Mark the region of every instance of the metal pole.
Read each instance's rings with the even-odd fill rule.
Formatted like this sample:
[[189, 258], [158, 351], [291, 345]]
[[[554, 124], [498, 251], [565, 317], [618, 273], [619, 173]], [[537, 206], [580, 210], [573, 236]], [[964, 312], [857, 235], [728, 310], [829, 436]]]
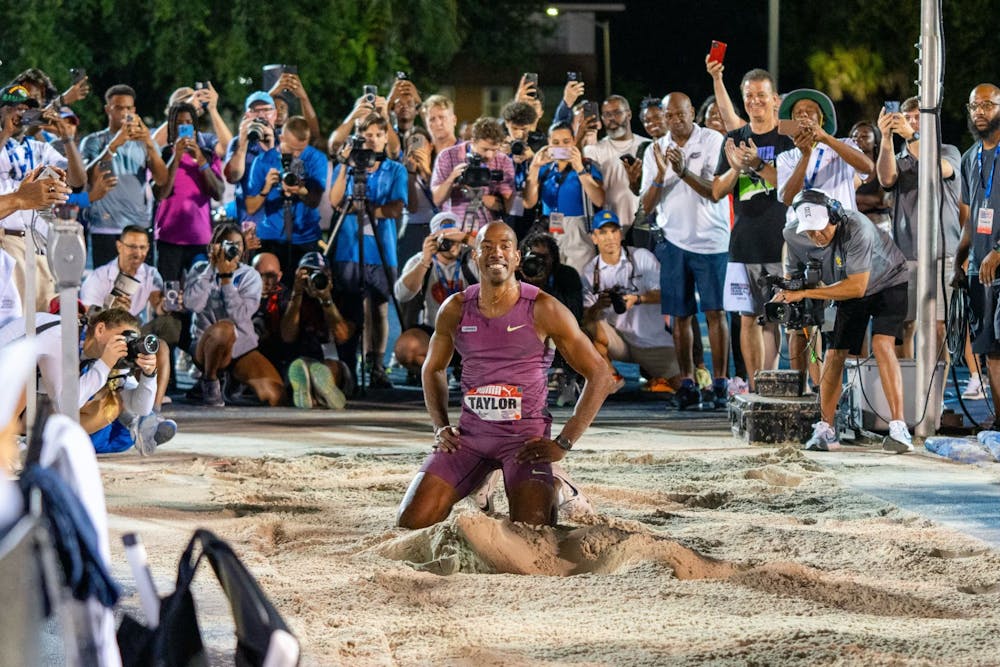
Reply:
[[939, 163], [940, 157], [936, 109], [940, 102], [941, 33], [938, 0], [921, 0], [921, 31], [918, 62], [920, 74], [920, 133], [918, 185], [918, 235], [917, 310], [916, 383], [914, 389], [918, 417], [927, 400], [925, 418], [915, 426], [915, 434], [920, 437], [926, 437], [934, 433], [940, 413], [940, 401], [929, 392], [937, 365], [938, 351], [940, 347], [936, 331], [936, 281], [941, 280], [937, 274], [937, 248], [940, 231]]
[[775, 86], [775, 90], [779, 90], [778, 86], [779, 76], [779, 52], [780, 10], [780, 0], [769, 0], [768, 39], [768, 70], [774, 80]]
[[[25, 226], [24, 233], [24, 253], [25, 289], [23, 307], [26, 338], [33, 339], [36, 332], [37, 260], [37, 251], [34, 235], [34, 220], [36, 215], [33, 211], [31, 224]], [[31, 442], [32, 432], [34, 426], [37, 409], [37, 374], [32, 373], [27, 384], [25, 424], [27, 442]]]
[[605, 100], [612, 94], [611, 75], [611, 69], [610, 26], [610, 21], [596, 21], [597, 26], [601, 28], [603, 33], [603, 61], [605, 89]]

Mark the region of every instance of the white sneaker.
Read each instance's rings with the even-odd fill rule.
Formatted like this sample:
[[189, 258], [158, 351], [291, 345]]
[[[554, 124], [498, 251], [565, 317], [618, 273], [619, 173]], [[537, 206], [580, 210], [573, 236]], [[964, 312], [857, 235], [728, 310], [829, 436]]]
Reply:
[[970, 400], [982, 400], [985, 398], [983, 381], [980, 374], [973, 374], [970, 377], [961, 395], [963, 399]]
[[468, 499], [474, 504], [476, 508], [485, 513], [492, 513], [494, 510], [494, 496], [498, 486], [499, 481], [502, 477], [502, 470], [495, 470], [489, 473], [483, 481], [473, 492], [469, 494]]
[[578, 517], [597, 514], [589, 500], [576, 485], [563, 467], [556, 463], [552, 463], [553, 478], [555, 478], [556, 502], [559, 514], [567, 518]]
[[889, 427], [889, 434], [883, 441], [882, 447], [884, 451], [892, 452], [899, 454], [913, 452], [914, 448], [912, 443], [912, 439], [905, 422], [901, 420], [895, 420], [890, 422]]
[[820, 421], [813, 425], [813, 435], [805, 444], [804, 448], [808, 450], [821, 451], [834, 451], [841, 447], [834, 430], [829, 424], [824, 421]]
[[738, 394], [743, 394], [748, 392], [748, 383], [742, 378], [737, 376], [729, 379], [727, 387], [727, 392], [730, 397]]

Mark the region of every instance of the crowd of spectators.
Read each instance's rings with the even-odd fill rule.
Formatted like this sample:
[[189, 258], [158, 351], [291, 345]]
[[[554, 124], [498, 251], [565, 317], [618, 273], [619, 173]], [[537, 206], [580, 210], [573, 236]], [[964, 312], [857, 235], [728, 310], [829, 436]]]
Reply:
[[[584, 81], [569, 79], [549, 119], [536, 74], [525, 74], [498, 118], [457, 119], [453, 101], [440, 93], [425, 97], [409, 79], [399, 76], [385, 98], [369, 87], [327, 137], [297, 74], [283, 72], [269, 89], [249, 93], [231, 130], [211, 82], [172, 91], [160, 119], [126, 82], [104, 90], [106, 122], [76, 116], [71, 107], [92, 92], [85, 77], [60, 94], [44, 71], [28, 69], [0, 91], [0, 277], [4, 289], [3, 318], [16, 322], [24, 295], [25, 234], [40, 233], [28, 208], [52, 202], [71, 209], [85, 228], [91, 269], [80, 293], [83, 306], [115, 314], [86, 323], [83, 350], [101, 372], [113, 360], [103, 341], [120, 352], [119, 328], [157, 335], [162, 346], [132, 372], [153, 400], [128, 403], [162, 442], [174, 427], [157, 413], [177, 392], [177, 374], [196, 380], [187, 397], [215, 407], [241, 401], [339, 409], [356, 388], [391, 389], [386, 350], [415, 384], [442, 301], [478, 281], [473, 254], [477, 230], [495, 219], [507, 221], [521, 240], [521, 279], [551, 293], [568, 307], [606, 360], [638, 363], [643, 390], [669, 395], [679, 409], [721, 409], [733, 392], [753, 391], [755, 371], [776, 368], [783, 341], [779, 324], [761, 316], [775, 293], [770, 278], [796, 271], [788, 257], [808, 260], [806, 251], [788, 252], [789, 229], [823, 247], [801, 217], [818, 191], [835, 221], [856, 210], [873, 226], [876, 247], [886, 239], [905, 259], [907, 310], [901, 331], [873, 329], [872, 349], [885, 366], [883, 336], [891, 335], [898, 357], [912, 356], [916, 302], [918, 101], [887, 104], [876, 118], [859, 119], [842, 139], [834, 102], [819, 90], [799, 89], [780, 95], [769, 72], [753, 68], [738, 81], [742, 115], [725, 85], [723, 64], [706, 57], [714, 95], [700, 103], [679, 90], [632, 101], [618, 94], [590, 102]], [[942, 145], [942, 271], [957, 273], [971, 248], [973, 283], [993, 247], [977, 237], [992, 233], [991, 185], [997, 114], [992, 88], [979, 87], [969, 105], [972, 134], [988, 148], [962, 158], [954, 145]], [[791, 366], [808, 370], [819, 388], [821, 340], [814, 329], [788, 331]], [[36, 310], [46, 312], [56, 289], [44, 261], [37, 263]], [[551, 385], [566, 399], [579, 389], [576, 372], [557, 360]], [[975, 372], [965, 394], [977, 399], [990, 382]], [[846, 289], [815, 297], [840, 301], [869, 295]], [[402, 334], [389, 341], [390, 307], [398, 313]], [[56, 167], [61, 178], [39, 182], [39, 168]], [[961, 228], [975, 202], [976, 230]], [[122, 275], [137, 285], [122, 293]], [[826, 276], [837, 285], [851, 275]], [[464, 120], [467, 139], [455, 132]], [[979, 369], [971, 350], [966, 362]], [[976, 352], [993, 354], [983, 342]]]

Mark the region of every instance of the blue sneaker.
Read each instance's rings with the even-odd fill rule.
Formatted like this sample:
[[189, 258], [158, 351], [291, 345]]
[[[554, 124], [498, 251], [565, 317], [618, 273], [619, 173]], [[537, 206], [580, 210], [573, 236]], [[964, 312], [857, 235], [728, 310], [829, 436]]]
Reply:
[[702, 399], [701, 393], [691, 378], [685, 378], [675, 395], [675, 399], [678, 407], [681, 410], [700, 407]]
[[729, 400], [728, 389], [728, 382], [727, 378], [715, 378], [713, 382], [712, 387], [714, 394], [714, 404], [716, 409], [723, 409], [727, 408]]

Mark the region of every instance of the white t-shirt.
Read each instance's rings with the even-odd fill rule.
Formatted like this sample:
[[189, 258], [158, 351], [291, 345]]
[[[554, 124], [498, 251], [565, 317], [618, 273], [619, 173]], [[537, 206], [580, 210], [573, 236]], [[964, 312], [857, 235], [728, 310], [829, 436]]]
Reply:
[[584, 156], [596, 162], [601, 172], [603, 179], [602, 184], [605, 190], [605, 202], [602, 208], [614, 211], [626, 229], [632, 225], [639, 203], [639, 198], [630, 189], [627, 170], [619, 157], [628, 153], [635, 157], [639, 146], [650, 139], [637, 135], [632, 135], [631, 139], [619, 141], [605, 137], [593, 145], [585, 146], [583, 150]]
[[[86, 307], [94, 305], [104, 307], [107, 299], [111, 293], [120, 270], [118, 264], [118, 259], [116, 258], [110, 262], [95, 269], [82, 284], [80, 292], [80, 299]], [[134, 316], [139, 318], [146, 309], [151, 294], [155, 292], [162, 292], [164, 288], [162, 277], [157, 269], [143, 262], [134, 277], [140, 282], [139, 286], [131, 299], [130, 313]]]
[[[459, 259], [446, 264], [441, 262], [435, 254], [429, 276], [425, 276], [427, 287], [424, 297], [423, 324], [433, 327], [441, 304], [450, 296], [468, 287]], [[400, 276], [394, 286], [394, 293], [397, 300], [402, 304], [415, 298], [418, 293], [408, 289]], [[413, 270], [422, 260], [422, 253], [418, 253], [409, 258], [400, 274], [401, 277]], [[478, 277], [478, 268], [475, 262], [470, 259], [468, 265], [473, 275]]]
[[[716, 202], [701, 196], [668, 165], [655, 209], [656, 222], [669, 242], [687, 251], [703, 254], [728, 252], [730, 236], [729, 209], [727, 198]], [[716, 131], [695, 125], [681, 151], [685, 157], [687, 170], [710, 182], [713, 180], [725, 137]], [[643, 174], [640, 192], [644, 192], [652, 186], [658, 172], [654, 150], [665, 151], [668, 146], [676, 145], [669, 133], [656, 141], [655, 145], [645, 152], [643, 159]]]
[[[32, 139], [19, 142], [12, 139], [0, 148], [0, 195], [16, 191], [27, 174], [38, 166], [54, 166], [65, 169], [68, 163], [66, 159], [49, 144]], [[23, 230], [30, 228], [33, 211], [16, 211], [0, 221], [0, 227], [10, 230]], [[39, 218], [37, 226], [38, 232], [43, 236], [47, 234], [47, 225]]]
[[[854, 168], [845, 161], [829, 145], [819, 144], [813, 149], [806, 167], [805, 180], [802, 189], [813, 189], [820, 190], [830, 197], [839, 201], [845, 210], [856, 210], [854, 179], [856, 174], [862, 177], [867, 176], [858, 174]], [[802, 156], [801, 150], [796, 148], [778, 154], [776, 162], [779, 200], [783, 198], [786, 185]], [[844, 144], [860, 152], [855, 141], [851, 139], [840, 139]], [[790, 222], [796, 219], [794, 211], [789, 205], [785, 219]]]
[[15, 260], [4, 251], [0, 249], [0, 326], [7, 321], [21, 317], [23, 314], [21, 298], [14, 281], [14, 274]]
[[[597, 300], [598, 292], [617, 286], [624, 286], [626, 293], [639, 294], [660, 289], [659, 276], [660, 265], [653, 254], [647, 250], [633, 247], [623, 247], [619, 262], [613, 265], [605, 263], [599, 255], [586, 264], [582, 273], [584, 308], [592, 306]], [[651, 304], [638, 304], [619, 315], [610, 306], [604, 311], [604, 318], [630, 346], [641, 348], [670, 347], [674, 345], [671, 335], [664, 328], [664, 322], [659, 303]], [[599, 286], [595, 292], [594, 275], [595, 264], [599, 272]]]

